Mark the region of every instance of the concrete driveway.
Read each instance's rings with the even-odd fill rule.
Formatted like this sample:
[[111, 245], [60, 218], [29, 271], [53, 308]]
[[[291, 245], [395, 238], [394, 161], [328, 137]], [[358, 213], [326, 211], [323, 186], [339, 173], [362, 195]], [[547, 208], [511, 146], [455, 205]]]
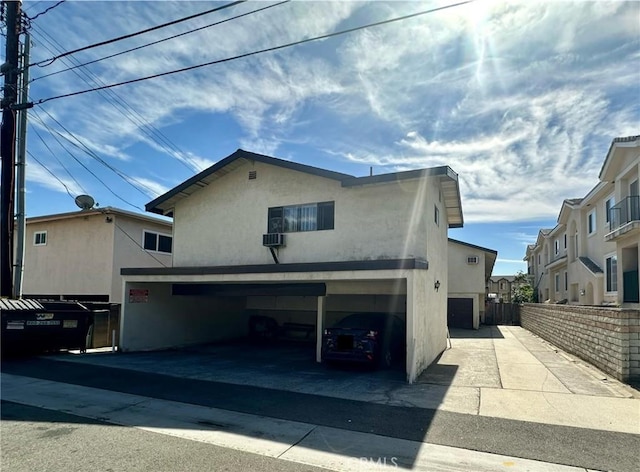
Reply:
[[246, 385], [390, 405], [425, 408], [492, 417], [628, 433], [640, 433], [640, 392], [606, 376], [596, 369], [556, 348], [519, 326], [482, 327], [479, 331], [455, 330], [451, 332], [451, 347], [411, 385], [406, 384], [403, 369], [373, 372], [353, 369], [337, 370], [314, 363], [314, 347], [286, 346], [257, 347], [244, 344], [215, 345], [181, 350], [124, 354], [100, 353], [81, 355], [65, 354], [54, 357], [60, 360], [93, 364], [194, 379]]

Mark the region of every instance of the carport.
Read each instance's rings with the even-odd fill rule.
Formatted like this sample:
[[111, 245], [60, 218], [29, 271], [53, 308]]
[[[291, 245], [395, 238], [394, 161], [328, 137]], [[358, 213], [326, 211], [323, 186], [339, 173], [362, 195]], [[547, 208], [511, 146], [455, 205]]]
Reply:
[[411, 382], [444, 348], [439, 340], [446, 339], [446, 321], [438, 318], [443, 309], [426, 310], [427, 262], [412, 259], [391, 260], [213, 267], [139, 268], [122, 269], [124, 294], [120, 339], [120, 351], [158, 350], [192, 345], [241, 339], [247, 336], [249, 317], [253, 315], [269, 316], [281, 324], [288, 323], [315, 326], [316, 361], [321, 362], [321, 342], [324, 329], [352, 312], [390, 312], [398, 314], [405, 320], [407, 329], [406, 346], [407, 380]]

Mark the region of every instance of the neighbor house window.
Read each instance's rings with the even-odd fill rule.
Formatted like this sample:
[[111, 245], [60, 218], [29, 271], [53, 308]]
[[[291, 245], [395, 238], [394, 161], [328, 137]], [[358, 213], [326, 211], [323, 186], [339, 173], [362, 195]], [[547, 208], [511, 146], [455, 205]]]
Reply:
[[567, 248], [567, 237], [566, 232], [563, 236], [564, 249], [566, 250]]
[[268, 208], [268, 233], [302, 232], [306, 231], [329, 230], [334, 229], [334, 202], [323, 202], [317, 203]]
[[437, 206], [434, 206], [434, 220], [435, 224], [439, 226], [439, 210]]
[[588, 229], [588, 234], [590, 235], [596, 232], [596, 213], [594, 209], [593, 211], [588, 214], [588, 219], [587, 223]]
[[559, 254], [560, 246], [559, 240], [555, 240], [554, 244], [555, 254], [556, 255], [558, 255]]
[[143, 246], [145, 250], [170, 254], [172, 251], [172, 237], [167, 235], [162, 234], [145, 230], [143, 237]]
[[47, 232], [45, 231], [41, 231], [39, 232], [35, 232], [34, 235], [34, 245], [37, 246], [41, 246], [46, 245], [47, 241]]
[[566, 270], [564, 273], [564, 289], [565, 291], [568, 290], [568, 273]]
[[615, 200], [614, 197], [611, 197], [605, 201], [605, 219], [606, 223], [610, 223], [611, 215], [611, 210], [615, 204]]
[[617, 255], [613, 255], [606, 258], [605, 264], [606, 272], [606, 292], [617, 292]]
[[555, 274], [555, 291], [558, 292], [560, 291], [560, 278], [559, 274]]

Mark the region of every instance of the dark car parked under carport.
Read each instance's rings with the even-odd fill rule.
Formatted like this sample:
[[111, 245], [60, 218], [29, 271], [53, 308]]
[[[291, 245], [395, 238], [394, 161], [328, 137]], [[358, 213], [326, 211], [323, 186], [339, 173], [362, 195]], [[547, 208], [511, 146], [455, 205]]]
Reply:
[[344, 318], [330, 328], [324, 330], [322, 346], [322, 361], [329, 363], [359, 363], [388, 368], [405, 357], [405, 346], [406, 332], [403, 320], [396, 315], [385, 313], [354, 313]]

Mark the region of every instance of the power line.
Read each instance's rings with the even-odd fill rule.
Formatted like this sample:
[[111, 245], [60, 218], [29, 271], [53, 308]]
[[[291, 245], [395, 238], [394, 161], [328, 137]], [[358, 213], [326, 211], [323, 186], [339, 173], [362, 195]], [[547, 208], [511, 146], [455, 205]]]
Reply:
[[60, 0], [59, 2], [52, 6], [37, 14], [33, 17], [29, 17], [25, 12], [25, 16], [31, 21], [32, 21], [41, 16], [47, 13], [60, 5], [66, 1], [67, 0]]
[[35, 156], [31, 151], [27, 150], [27, 154], [35, 161], [46, 171], [62, 185], [65, 189], [67, 193], [71, 198], [75, 198], [70, 191], [67, 185], [58, 177], [47, 167], [39, 160], [35, 157]]
[[[126, 236], [132, 241], [141, 249], [147, 254], [163, 266], [166, 267], [168, 266], [163, 262], [155, 257], [152, 253], [147, 250], [135, 239], [114, 221], [115, 226]], [[100, 210], [105, 214], [107, 210]]]
[[[190, 158], [190, 157], [155, 126], [145, 121], [141, 114], [134, 109], [127, 101], [122, 99], [114, 90], [104, 90], [99, 94], [120, 113], [142, 131], [150, 140], [154, 142], [171, 157], [176, 159], [190, 171], [199, 170], [198, 164]], [[103, 81], [87, 68], [72, 71], [74, 74], [91, 87], [98, 85], [104, 85]], [[34, 25], [38, 33], [43, 35], [42, 39], [46, 41], [55, 49], [62, 50], [62, 46], [52, 37], [48, 33], [38, 26]], [[80, 64], [74, 57], [63, 58], [63, 61], [70, 61], [76, 64]], [[46, 49], [52, 52], [52, 49], [43, 44]]]
[[[155, 191], [138, 180], [136, 178], [128, 176], [121, 171], [104, 160], [93, 151], [81, 140], [63, 125], [52, 115], [47, 111], [43, 109], [43, 110], [49, 117], [52, 120], [70, 136], [77, 142], [72, 141], [69, 137], [55, 130], [53, 131], [72, 145], [80, 150], [112, 171], [144, 196], [149, 197], [155, 196]], [[132, 182], [136, 183], [141, 187], [146, 189], [151, 194], [147, 194]]]
[[39, 105], [46, 102], [62, 98], [80, 95], [87, 93], [135, 83], [197, 69], [204, 67], [232, 61], [264, 53], [278, 50], [319, 40], [330, 38], [373, 27], [383, 25], [408, 19], [467, 4], [474, 2], [476, 0], [469, 0], [458, 3], [431, 9], [378, 22], [368, 24], [302, 40], [259, 50], [223, 59], [208, 62], [175, 70], [112, 84], [94, 88], [60, 95], [38, 100], [35, 104]]
[[247, 16], [275, 7], [289, 2], [292, 0], [285, 0], [278, 3], [273, 4], [219, 21], [191, 30], [167, 37], [167, 38], [162, 39], [148, 43], [116, 53], [100, 58], [76, 65], [54, 72], [37, 77], [31, 80], [31, 82], [55, 75], [81, 67], [86, 66], [109, 59], [131, 52], [138, 50], [167, 41], [173, 39], [197, 32], [218, 25]]
[[57, 156], [50, 147], [34, 126], [32, 130], [40, 140], [42, 143], [63, 168], [69, 176], [84, 193], [88, 193], [84, 187], [79, 183], [64, 164]]
[[46, 123], [38, 114], [38, 113], [34, 111], [34, 118], [38, 121], [48, 130], [51, 135], [66, 152], [81, 166], [99, 182], [113, 195], [121, 201], [130, 206], [139, 210], [144, 211], [142, 208], [126, 200], [122, 197], [113, 191], [109, 185], [108, 185], [99, 177], [92, 171], [79, 159], [70, 151], [66, 148], [54, 134], [55, 133], [60, 134], [53, 130]]
[[[180, 23], [192, 19], [244, 3], [247, 0], [241, 0], [192, 15], [139, 31], [108, 40], [82, 47], [74, 50], [68, 51], [52, 58], [41, 61], [29, 65], [37, 65], [42, 67], [50, 65], [58, 59], [83, 51], [97, 47], [109, 44], [153, 31]], [[42, 65], [47, 62], [49, 64]]]

